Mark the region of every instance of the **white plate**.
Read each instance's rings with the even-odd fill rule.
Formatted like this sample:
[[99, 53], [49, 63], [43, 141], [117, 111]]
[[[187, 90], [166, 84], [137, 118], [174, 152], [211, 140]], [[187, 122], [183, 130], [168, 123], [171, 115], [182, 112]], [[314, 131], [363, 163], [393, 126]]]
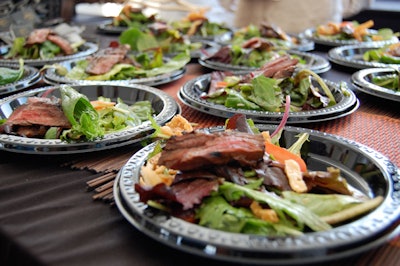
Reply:
[[[94, 141], [90, 141], [69, 143], [58, 139], [47, 139], [29, 138], [4, 134], [0, 134], [0, 149], [18, 153], [41, 154], [68, 154], [98, 151], [127, 145], [139, 142], [153, 132], [153, 128], [150, 121], [146, 121], [139, 125], [134, 127], [129, 127], [123, 130], [105, 135], [104, 138]], [[163, 124], [169, 121], [173, 116], [179, 112], [179, 106], [173, 98], [167, 94], [155, 88], [137, 84], [126, 86], [103, 84], [95, 85], [70, 85], [75, 89], [82, 94], [87, 95], [90, 100], [95, 100], [100, 96], [111, 98], [114, 102], [119, 98], [128, 104], [132, 104], [137, 101], [148, 100], [150, 101], [155, 112], [154, 118], [157, 123]], [[47, 97], [54, 95], [60, 99], [59, 87], [44, 87], [19, 93], [0, 100], [0, 119], [8, 118], [17, 107], [26, 103], [28, 97], [35, 96], [39, 96], [50, 89], [54, 89]]]
[[[114, 186], [114, 193], [117, 205], [121, 212], [135, 228], [157, 241], [182, 251], [212, 259], [245, 264], [274, 265], [303, 265], [315, 262], [324, 262], [356, 254], [369, 249], [385, 242], [396, 229], [395, 225], [400, 215], [400, 170], [383, 155], [359, 143], [326, 133], [300, 128], [286, 127], [281, 138], [283, 147], [288, 147], [293, 143], [300, 132], [306, 132], [310, 134], [309, 142], [304, 143], [305, 158], [309, 168], [313, 170], [325, 170], [327, 166], [337, 167], [350, 184], [372, 197], [380, 195], [384, 197], [383, 203], [374, 210], [353, 221], [336, 227], [328, 231], [307, 233], [297, 237], [269, 237], [246, 234], [230, 233], [207, 228], [181, 220], [163, 212], [154, 209], [139, 201], [139, 196], [133, 185], [138, 182], [141, 168], [157, 143], [150, 144], [132, 156], [118, 174], [117, 181]], [[259, 129], [273, 131], [276, 127], [269, 125], [262, 125]], [[208, 129], [214, 131], [221, 131], [223, 127]]]

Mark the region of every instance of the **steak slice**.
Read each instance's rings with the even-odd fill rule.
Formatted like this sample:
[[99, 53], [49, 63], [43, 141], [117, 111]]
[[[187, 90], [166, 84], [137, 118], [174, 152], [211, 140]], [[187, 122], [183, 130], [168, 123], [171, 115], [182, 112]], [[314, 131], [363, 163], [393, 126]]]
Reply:
[[42, 28], [44, 29], [37, 29], [32, 32], [31, 32], [26, 41], [26, 45], [40, 44], [46, 41], [48, 37], [51, 32], [51, 29], [47, 28]]
[[243, 166], [255, 166], [259, 160], [262, 160], [264, 152], [264, 137], [260, 134], [250, 134], [232, 130], [221, 132], [217, 132], [209, 134], [200, 131], [196, 131], [179, 136], [171, 137], [167, 142], [157, 164], [164, 165], [169, 168], [184, 171], [198, 169], [215, 165], [224, 165], [232, 162], [236, 162]]
[[48, 35], [47, 39], [61, 48], [61, 49], [65, 54], [66, 55], [70, 55], [74, 53], [74, 50], [69, 42], [65, 39], [60, 36], [51, 34], [49, 35]]
[[85, 70], [88, 74], [99, 75], [105, 74], [110, 71], [115, 64], [123, 62], [130, 63], [134, 63], [127, 60], [127, 54], [130, 49], [129, 46], [122, 46], [115, 47], [109, 47], [102, 50], [92, 56], [86, 59], [90, 62]]
[[67, 128], [71, 127], [70, 123], [63, 112], [61, 107], [60, 100], [55, 98], [33, 97], [29, 97], [26, 104], [20, 106], [14, 110], [14, 111], [7, 120], [5, 124], [9, 126], [29, 126], [34, 125], [51, 126]]

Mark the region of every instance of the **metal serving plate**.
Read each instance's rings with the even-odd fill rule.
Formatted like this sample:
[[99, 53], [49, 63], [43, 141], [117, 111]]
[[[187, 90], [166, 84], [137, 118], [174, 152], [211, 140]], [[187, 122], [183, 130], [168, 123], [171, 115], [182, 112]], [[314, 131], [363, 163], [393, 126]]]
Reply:
[[[168, 83], [181, 78], [187, 70], [185, 66], [184, 68], [160, 75], [152, 77], [139, 78], [135, 78], [127, 80], [114, 80], [106, 81], [84, 80], [77, 80], [65, 77], [58, 74], [55, 68], [49, 68], [45, 70], [43, 77], [45, 82], [52, 85], [63, 84], [91, 85], [100, 83], [114, 85], [126, 85], [139, 84], [151, 86], [154, 86]], [[69, 71], [76, 65], [77, 60], [62, 62], [60, 65], [64, 67]]]
[[[20, 80], [19, 80], [15, 82], [3, 85], [0, 86], [0, 97], [25, 89], [39, 82], [41, 78], [40, 72], [37, 68], [30, 66], [24, 65], [24, 71], [23, 75]], [[19, 64], [5, 63], [0, 63], [0, 67], [4, 67], [14, 69], [19, 69]]]
[[[281, 139], [281, 146], [288, 147], [295, 142], [297, 135], [302, 132], [310, 133], [309, 142], [304, 143], [302, 151], [309, 169], [314, 170], [325, 170], [329, 165], [340, 169], [342, 176], [346, 178], [348, 183], [371, 197], [382, 196], [385, 200], [376, 209], [350, 222], [338, 226], [328, 231], [307, 233], [297, 237], [268, 237], [256, 235], [232, 233], [220, 231], [199, 226], [171, 216], [161, 211], [154, 209], [139, 201], [139, 196], [133, 185], [138, 182], [141, 169], [157, 143], [153, 143], [134, 154], [120, 171], [114, 186], [114, 193], [117, 205], [121, 212], [133, 226], [148, 236], [164, 244], [182, 251], [212, 259], [245, 264], [274, 265], [302, 265], [318, 262], [324, 262], [353, 255], [384, 243], [396, 229], [395, 225], [400, 215], [400, 171], [390, 160], [383, 155], [359, 143], [337, 136], [317, 131], [302, 128], [286, 127], [283, 132]], [[261, 125], [259, 129], [272, 131], [276, 128], [271, 125]], [[211, 131], [221, 131], [222, 127], [207, 129]]]
[[382, 98], [400, 102], [400, 91], [396, 91], [389, 89], [376, 85], [371, 82], [372, 78], [382, 76], [398, 73], [395, 69], [389, 68], [371, 68], [367, 69], [363, 69], [356, 72], [352, 75], [351, 79], [354, 86], [359, 90], [365, 93]]
[[[305, 60], [307, 64], [298, 64], [298, 69], [308, 69], [318, 74], [326, 72], [331, 68], [331, 66], [328, 60], [321, 56], [310, 53], [292, 50], [288, 50], [288, 54], [297, 56]], [[211, 69], [221, 71], [233, 71], [250, 72], [259, 68], [254, 67], [242, 66], [223, 63], [205, 59], [205, 56], [204, 56], [197, 61], [204, 66]], [[210, 52], [207, 54], [214, 54], [211, 52], [217, 52], [215, 51]]]
[[378, 49], [382, 47], [382, 45], [372, 44], [352, 45], [344, 46], [333, 48], [328, 52], [328, 56], [329, 60], [339, 65], [358, 69], [371, 68], [382, 68], [393, 67], [398, 68], [400, 65], [396, 64], [388, 64], [376, 62], [368, 62], [363, 59], [363, 54], [369, 50]]
[[[387, 44], [395, 43], [399, 41], [397, 37], [395, 36], [393, 37], [389, 40], [381, 41], [377, 41], [361, 42], [355, 39], [349, 40], [333, 40], [328, 38], [324, 38], [317, 36], [315, 36], [315, 28], [310, 28], [312, 29], [308, 29], [303, 33], [305, 37], [313, 41], [317, 44], [336, 47], [337, 46], [351, 45], [366, 44], [384, 45]], [[369, 32], [377, 34], [377, 30], [370, 29]]]
[[[130, 127], [123, 130], [105, 135], [104, 138], [94, 141], [78, 142], [70, 143], [56, 139], [48, 139], [28, 138], [4, 134], [0, 134], [0, 149], [18, 153], [43, 154], [66, 154], [90, 152], [103, 150], [127, 145], [139, 142], [153, 131], [150, 121], [146, 121], [140, 125], [134, 127]], [[132, 104], [138, 101], [146, 100], [150, 101], [155, 112], [154, 118], [157, 123], [163, 124], [167, 122], [176, 114], [180, 111], [179, 106], [173, 97], [155, 88], [149, 87], [144, 85], [134, 84], [127, 86], [104, 84], [98, 84], [96, 85], [71, 85], [74, 89], [83, 94], [87, 95], [90, 100], [95, 100], [100, 96], [111, 98], [114, 102], [119, 98], [128, 104]], [[60, 98], [59, 86], [50, 86], [27, 91], [13, 95], [0, 100], [0, 119], [8, 118], [17, 107], [26, 103], [28, 97], [37, 96], [41, 96], [49, 90], [51, 91], [48, 97], [53, 96]]]
[[[188, 81], [183, 85], [178, 94], [184, 104], [202, 112], [221, 117], [228, 118], [237, 113], [241, 113], [252, 119], [258, 123], [268, 123], [279, 124], [282, 118], [283, 114], [282, 112], [277, 112], [259, 111], [229, 108], [219, 104], [212, 103], [200, 97], [202, 93], [208, 90], [211, 78], [211, 74], [205, 74]], [[290, 113], [287, 123], [292, 124], [316, 122], [324, 121], [338, 118], [353, 112], [358, 108], [357, 102], [357, 98], [352, 90], [346, 90], [349, 96], [345, 96], [337, 83], [325, 80], [325, 82], [332, 92], [336, 100], [337, 104], [333, 106], [316, 110], [295, 112]]]
[[[41, 60], [43, 59], [24, 59], [24, 63], [31, 66], [42, 66], [50, 64], [58, 63], [63, 61], [77, 59], [85, 57], [90, 55], [94, 53], [98, 50], [98, 45], [94, 43], [88, 42], [86, 42], [78, 48], [78, 52], [72, 55], [63, 56], [59, 56], [49, 59]], [[11, 63], [18, 64], [19, 59], [8, 59], [0, 58], [0, 63]]]

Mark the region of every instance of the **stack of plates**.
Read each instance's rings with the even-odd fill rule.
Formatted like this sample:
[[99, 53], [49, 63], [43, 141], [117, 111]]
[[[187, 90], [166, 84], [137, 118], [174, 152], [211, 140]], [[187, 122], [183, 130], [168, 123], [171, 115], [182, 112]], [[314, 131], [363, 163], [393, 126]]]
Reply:
[[[249, 118], [258, 123], [268, 123], [279, 124], [284, 113], [278, 112], [257, 111], [240, 109], [228, 108], [222, 105], [212, 103], [199, 97], [208, 90], [211, 78], [211, 74], [205, 74], [189, 81], [184, 84], [178, 93], [178, 97], [185, 105], [202, 112], [220, 117], [228, 118], [237, 113], [245, 114], [247, 118]], [[317, 122], [325, 121], [339, 118], [348, 115], [357, 110], [359, 106], [359, 102], [354, 93], [350, 90], [342, 91], [339, 84], [329, 81], [325, 81], [334, 96], [336, 100], [337, 104], [333, 106], [324, 108], [317, 110], [294, 112], [290, 113], [287, 123], [290, 124], [295, 124]]]
[[[336, 136], [316, 131], [299, 128], [285, 127], [281, 139], [289, 147], [295, 140], [297, 135], [302, 132], [310, 133], [309, 141], [304, 144], [305, 157], [308, 166], [314, 170], [325, 170], [327, 166], [333, 166], [339, 168], [349, 184], [372, 197], [380, 196], [384, 197], [383, 203], [371, 212], [350, 222], [336, 227], [328, 231], [308, 233], [297, 237], [270, 237], [255, 235], [232, 233], [207, 228], [181, 220], [161, 211], [152, 208], [139, 200], [139, 194], [135, 191], [134, 184], [139, 182], [141, 167], [155, 147], [155, 143], [145, 147], [132, 156], [120, 171], [114, 184], [114, 197], [121, 214], [138, 230], [157, 241], [182, 251], [211, 259], [244, 264], [275, 265], [302, 265], [342, 258], [360, 253], [381, 245], [400, 231], [394, 226], [400, 215], [400, 189], [398, 185], [400, 178], [400, 171], [387, 158], [375, 151], [358, 143]], [[259, 129], [272, 131], [276, 128], [271, 125], [261, 125]], [[208, 129], [212, 131], [223, 129], [221, 128]], [[359, 169], [367, 169], [361, 173]]]
[[[46, 139], [28, 138], [5, 134], [0, 134], [0, 149], [18, 153], [41, 154], [66, 154], [90, 152], [103, 150], [137, 143], [149, 137], [153, 131], [150, 121], [146, 121], [141, 124], [133, 127], [129, 127], [119, 131], [105, 135], [104, 138], [92, 141], [68, 143], [57, 139]], [[177, 102], [169, 95], [155, 88], [137, 84], [128, 86], [123, 86], [104, 84], [99, 84], [95, 85], [71, 85], [76, 90], [85, 95], [91, 100], [97, 100], [100, 95], [115, 101], [120, 99], [127, 104], [131, 105], [137, 101], [142, 101], [146, 100], [150, 101], [155, 112], [154, 118], [157, 123], [162, 125], [169, 121], [175, 115], [180, 112], [180, 108]], [[26, 103], [28, 97], [40, 96], [46, 93], [48, 97], [53, 96], [60, 98], [59, 87], [45, 87], [19, 93], [0, 100], [0, 119], [7, 119], [17, 107]]]

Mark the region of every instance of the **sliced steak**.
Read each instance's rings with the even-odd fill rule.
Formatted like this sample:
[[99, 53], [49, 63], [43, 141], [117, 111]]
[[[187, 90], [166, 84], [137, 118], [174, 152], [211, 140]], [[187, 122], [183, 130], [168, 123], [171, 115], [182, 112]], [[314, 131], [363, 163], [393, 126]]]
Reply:
[[67, 40], [57, 35], [49, 34], [47, 38], [47, 39], [61, 48], [65, 55], [70, 55], [74, 53], [74, 50], [70, 44]]
[[37, 97], [30, 97], [26, 104], [22, 105], [15, 110], [14, 111], [7, 120], [6, 124], [17, 125], [33, 125], [56, 126], [70, 128], [71, 126], [68, 120], [62, 110], [61, 105], [59, 100], [47, 98]]
[[89, 74], [98, 75], [104, 74], [110, 71], [115, 64], [122, 62], [127, 62], [127, 54], [130, 49], [129, 46], [119, 46], [117, 47], [109, 47], [102, 50], [92, 56], [87, 58], [89, 63], [85, 71]]
[[26, 45], [40, 44], [46, 41], [48, 37], [48, 36], [51, 32], [51, 29], [45, 28], [43, 29], [37, 29], [32, 32], [31, 32], [26, 41]]
[[217, 132], [210, 134], [198, 131], [193, 132], [170, 138], [167, 142], [165, 146], [158, 162], [159, 165], [165, 165], [166, 167], [183, 171], [197, 169], [214, 165], [224, 165], [232, 162], [236, 162], [243, 166], [255, 166], [259, 160], [262, 160], [264, 152], [264, 140], [262, 134], [251, 134], [230, 130], [229, 131]]

